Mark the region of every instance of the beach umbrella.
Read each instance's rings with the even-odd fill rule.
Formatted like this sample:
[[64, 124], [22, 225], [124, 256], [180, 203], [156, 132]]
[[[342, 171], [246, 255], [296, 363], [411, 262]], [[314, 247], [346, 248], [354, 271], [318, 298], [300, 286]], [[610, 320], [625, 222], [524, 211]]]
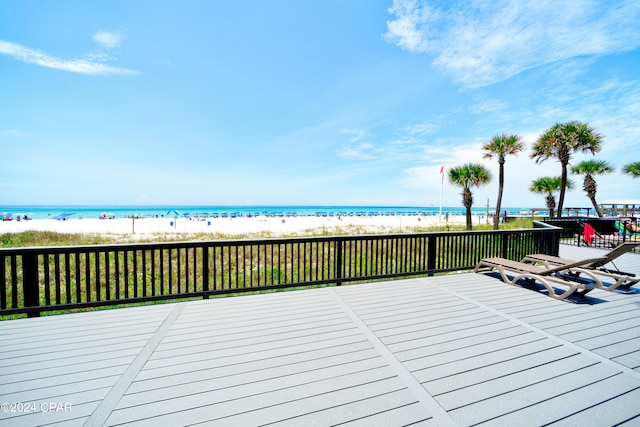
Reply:
[[168, 216], [173, 214], [175, 216], [180, 216], [181, 214], [178, 210], [172, 209], [170, 209], [167, 213], [166, 215]]
[[69, 217], [75, 214], [76, 213], [63, 213], [59, 215], [54, 217], [53, 218], [57, 220], [65, 220]]

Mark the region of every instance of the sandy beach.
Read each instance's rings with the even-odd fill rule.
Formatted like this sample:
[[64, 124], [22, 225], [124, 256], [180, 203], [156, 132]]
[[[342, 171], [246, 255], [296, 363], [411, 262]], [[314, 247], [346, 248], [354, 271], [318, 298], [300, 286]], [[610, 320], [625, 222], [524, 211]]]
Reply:
[[[24, 221], [0, 221], [0, 233], [14, 233], [33, 230], [38, 231], [51, 231], [63, 233], [85, 233], [146, 238], [161, 235], [179, 234], [185, 236], [206, 233], [234, 236], [268, 235], [273, 236], [310, 234], [312, 231], [325, 230], [329, 233], [339, 230], [359, 230], [363, 232], [399, 232], [441, 224], [460, 224], [465, 222], [465, 215], [451, 215], [440, 218], [436, 215], [398, 215], [394, 216], [356, 216], [334, 217], [301, 216], [295, 217], [274, 217], [204, 218], [192, 219], [180, 217], [150, 218], [82, 219], [57, 220], [53, 219], [39, 219]], [[474, 224], [485, 223], [486, 217], [474, 216]]]

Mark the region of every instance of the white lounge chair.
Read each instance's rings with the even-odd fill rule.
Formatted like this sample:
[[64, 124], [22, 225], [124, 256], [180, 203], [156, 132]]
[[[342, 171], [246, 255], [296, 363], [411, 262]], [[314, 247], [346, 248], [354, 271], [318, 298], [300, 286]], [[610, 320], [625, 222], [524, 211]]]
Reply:
[[[529, 263], [514, 261], [503, 258], [495, 257], [481, 260], [475, 267], [474, 272], [490, 272], [496, 270], [498, 271], [503, 281], [514, 286], [521, 279], [531, 282], [538, 282], [545, 286], [550, 296], [556, 299], [562, 300], [573, 294], [580, 296], [584, 295], [597, 287], [597, 277], [589, 273], [583, 273], [591, 278], [591, 280], [585, 280], [570, 274], [572, 269], [581, 267], [596, 262], [600, 262], [604, 258], [594, 258], [553, 267], [540, 266]], [[554, 285], [558, 285], [569, 288], [564, 291], [558, 293]], [[508, 277], [507, 272], [512, 272], [516, 274], [513, 278]]]
[[[571, 267], [569, 274], [579, 278], [582, 274], [590, 277], [597, 276], [595, 282], [597, 287], [604, 290], [610, 291], [618, 288], [623, 289], [628, 289], [632, 286], [640, 281], [640, 274], [621, 271], [616, 267], [613, 261], [622, 255], [633, 250], [635, 247], [640, 246], [640, 242], [623, 242], [613, 249], [598, 261], [580, 266]], [[566, 267], [575, 263], [576, 261], [559, 257], [542, 254], [531, 254], [522, 259], [523, 263], [541, 265], [547, 268]], [[608, 284], [602, 281], [600, 277], [607, 281], [613, 280], [613, 283]], [[610, 262], [614, 268], [605, 268]]]

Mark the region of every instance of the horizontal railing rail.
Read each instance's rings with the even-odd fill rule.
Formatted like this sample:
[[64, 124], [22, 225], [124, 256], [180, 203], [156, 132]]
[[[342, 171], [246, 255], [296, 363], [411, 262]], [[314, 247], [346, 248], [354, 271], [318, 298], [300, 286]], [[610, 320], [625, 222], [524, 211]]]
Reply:
[[561, 229], [536, 222], [532, 229], [512, 230], [317, 237], [250, 240], [182, 242], [0, 249], [0, 315], [27, 313], [31, 317], [41, 312], [184, 298], [208, 298], [213, 295], [292, 287], [347, 283], [472, 269], [481, 258], [497, 256], [518, 260], [534, 251], [557, 255]]

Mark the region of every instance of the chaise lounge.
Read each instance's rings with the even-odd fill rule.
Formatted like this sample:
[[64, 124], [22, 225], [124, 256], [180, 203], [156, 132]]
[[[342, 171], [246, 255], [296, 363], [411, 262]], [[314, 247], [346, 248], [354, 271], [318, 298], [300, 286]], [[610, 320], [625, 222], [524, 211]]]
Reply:
[[[594, 275], [585, 271], [580, 271], [592, 280], [586, 280], [571, 273], [572, 269], [584, 267], [593, 263], [602, 262], [605, 258], [593, 258], [552, 267], [541, 266], [522, 262], [514, 261], [498, 257], [482, 259], [476, 266], [474, 270], [475, 273], [484, 272], [490, 272], [497, 270], [504, 282], [515, 286], [519, 280], [523, 279], [531, 283], [538, 282], [545, 286], [550, 296], [558, 300], [562, 300], [574, 294], [578, 296], [583, 296], [597, 287], [598, 278]], [[559, 293], [553, 285], [569, 288]], [[517, 274], [512, 278], [508, 277], [507, 272], [512, 272]]]
[[[601, 260], [581, 266], [571, 268], [570, 274], [577, 278], [582, 274], [591, 277], [594, 275], [599, 278], [595, 281], [597, 287], [604, 290], [610, 291], [618, 288], [627, 290], [632, 286], [640, 281], [640, 274], [630, 273], [618, 270], [613, 261], [622, 255], [633, 250], [635, 247], [640, 246], [640, 241], [622, 243], [607, 253]], [[521, 262], [534, 265], [541, 264], [547, 268], [566, 267], [577, 262], [573, 260], [542, 254], [532, 254], [525, 257]], [[601, 277], [605, 280], [613, 280], [613, 283], [609, 284], [602, 282]], [[609, 263], [613, 264], [613, 268], [604, 268]]]

